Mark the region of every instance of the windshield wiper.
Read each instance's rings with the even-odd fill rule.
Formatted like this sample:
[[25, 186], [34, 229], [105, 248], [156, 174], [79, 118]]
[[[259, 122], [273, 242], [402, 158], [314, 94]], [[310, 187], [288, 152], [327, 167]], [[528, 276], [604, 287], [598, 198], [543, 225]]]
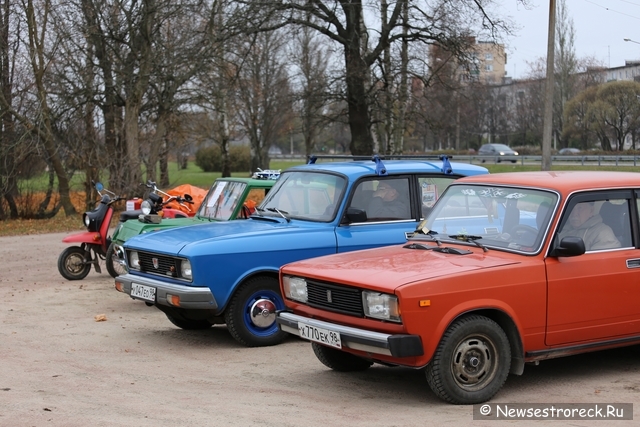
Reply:
[[420, 231], [415, 231], [411, 233], [406, 233], [407, 240], [408, 239], [418, 239], [416, 240], [428, 239], [431, 241], [435, 241], [439, 247], [443, 244], [442, 243], [437, 237], [434, 237], [439, 234], [438, 233], [432, 230], [430, 230], [425, 233]]
[[450, 235], [447, 237], [454, 239], [463, 241], [474, 244], [485, 252], [489, 251], [486, 247], [476, 240], [482, 239], [482, 237], [480, 236], [471, 235], [463, 234], [458, 234], [456, 235]]
[[266, 210], [271, 212], [275, 212], [282, 216], [287, 222], [290, 222], [290, 218], [285, 215], [289, 213], [286, 211], [280, 210], [276, 208], [272, 207], [273, 208], [267, 208]]
[[430, 246], [419, 243], [411, 243], [404, 246], [402, 248], [412, 249], [431, 250], [437, 252], [449, 254], [462, 255], [472, 254], [473, 252], [467, 250], [455, 248], [448, 247], [434, 246]]

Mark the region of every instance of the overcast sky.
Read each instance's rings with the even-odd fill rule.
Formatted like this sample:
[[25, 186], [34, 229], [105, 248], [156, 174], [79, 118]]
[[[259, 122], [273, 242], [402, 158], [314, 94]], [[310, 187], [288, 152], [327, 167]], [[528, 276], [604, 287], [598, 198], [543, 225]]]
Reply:
[[[568, 9], [573, 19], [576, 36], [575, 45], [576, 54], [579, 58], [593, 56], [606, 66], [615, 67], [624, 65], [625, 60], [640, 60], [640, 0], [566, 0]], [[521, 28], [516, 31], [516, 36], [507, 39], [506, 48], [508, 57], [506, 66], [507, 76], [522, 78], [529, 72], [527, 61], [531, 62], [540, 57], [546, 57], [549, 8], [549, 0], [529, 0], [533, 8], [527, 9], [518, 4], [517, 0], [495, 0], [503, 6], [500, 11], [514, 20]], [[624, 42], [625, 37], [638, 42]]]

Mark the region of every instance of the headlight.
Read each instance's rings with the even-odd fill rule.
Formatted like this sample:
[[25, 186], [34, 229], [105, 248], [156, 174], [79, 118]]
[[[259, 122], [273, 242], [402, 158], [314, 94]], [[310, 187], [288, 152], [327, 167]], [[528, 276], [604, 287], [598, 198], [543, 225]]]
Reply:
[[192, 270], [191, 265], [189, 260], [184, 259], [181, 261], [180, 270], [182, 278], [189, 280], [192, 280]]
[[286, 297], [290, 299], [305, 303], [307, 302], [307, 283], [305, 279], [298, 277], [287, 276], [283, 276], [283, 290]]
[[378, 319], [400, 322], [400, 315], [397, 297], [392, 295], [375, 292], [363, 291], [362, 296], [365, 316]]
[[85, 214], [87, 213], [83, 214], [83, 221], [85, 225], [85, 227], [88, 227], [90, 223], [90, 218]]
[[128, 263], [129, 268], [137, 270], [140, 270], [140, 263], [138, 253], [134, 251], [130, 251], [132, 252], [129, 252]]
[[150, 214], [152, 210], [152, 205], [148, 200], [144, 200], [141, 205], [141, 209], [143, 214], [146, 215]]

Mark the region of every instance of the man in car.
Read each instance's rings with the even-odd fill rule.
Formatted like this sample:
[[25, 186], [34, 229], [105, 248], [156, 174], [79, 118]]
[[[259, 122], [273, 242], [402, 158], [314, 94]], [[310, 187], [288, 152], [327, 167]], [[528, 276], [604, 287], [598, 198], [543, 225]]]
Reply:
[[408, 184], [406, 180], [399, 179], [380, 181], [366, 211], [368, 218], [401, 219], [410, 219], [411, 215], [409, 206], [408, 193]]
[[617, 248], [622, 247], [612, 229], [602, 221], [602, 217], [594, 212], [594, 202], [583, 202], [575, 205], [566, 224], [560, 232], [559, 239], [570, 236], [582, 238], [587, 251]]

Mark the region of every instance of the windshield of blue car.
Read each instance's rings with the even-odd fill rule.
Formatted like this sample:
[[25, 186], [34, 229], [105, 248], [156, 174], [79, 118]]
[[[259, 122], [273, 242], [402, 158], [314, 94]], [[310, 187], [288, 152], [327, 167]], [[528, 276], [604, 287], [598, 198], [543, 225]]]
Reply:
[[558, 199], [557, 193], [528, 188], [478, 185], [452, 185], [442, 195], [426, 219], [426, 229], [436, 233], [439, 240], [451, 239], [459, 241], [465, 236], [473, 236], [484, 246], [531, 254], [538, 252], [541, 246]]
[[209, 191], [198, 212], [198, 216], [214, 220], [229, 220], [236, 208], [238, 202], [241, 198], [246, 187], [246, 183], [229, 181], [216, 181]]
[[346, 188], [347, 181], [344, 177], [327, 173], [313, 172], [292, 171], [282, 173], [274, 186], [257, 210], [260, 215], [279, 216], [285, 215], [287, 218], [305, 220], [326, 222], [333, 220], [338, 209], [340, 200]]

